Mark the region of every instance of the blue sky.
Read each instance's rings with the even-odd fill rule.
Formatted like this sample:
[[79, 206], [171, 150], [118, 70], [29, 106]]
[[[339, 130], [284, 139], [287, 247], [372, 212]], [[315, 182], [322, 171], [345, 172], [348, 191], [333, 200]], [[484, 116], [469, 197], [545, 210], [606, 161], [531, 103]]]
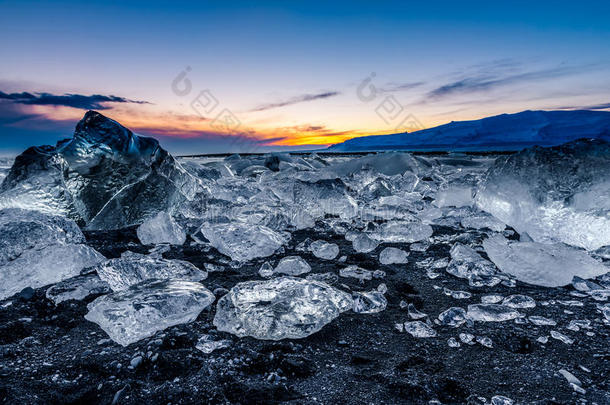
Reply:
[[[155, 1], [107, 2], [35, 2], [0, 0], [0, 149], [5, 152], [17, 151], [33, 144], [51, 143], [71, 135], [75, 124], [88, 108], [95, 108], [142, 134], [154, 136], [175, 153], [308, 148], [318, 147], [360, 135], [409, 131], [459, 120], [530, 109], [604, 108], [610, 101], [610, 5], [606, 2], [512, 2], [503, 5], [490, 2], [299, 2], [163, 2]], [[192, 88], [186, 95], [172, 90], [172, 82], [183, 71]], [[363, 97], [359, 89], [369, 90], [373, 86], [376, 97]], [[231, 117], [230, 125], [217, 125], [227, 114]]]

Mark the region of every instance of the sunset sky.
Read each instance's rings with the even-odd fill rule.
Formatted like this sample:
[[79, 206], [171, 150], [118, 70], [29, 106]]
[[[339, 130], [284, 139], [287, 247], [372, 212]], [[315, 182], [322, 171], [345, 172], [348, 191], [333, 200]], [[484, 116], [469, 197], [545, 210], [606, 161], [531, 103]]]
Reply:
[[530, 109], [610, 109], [610, 1], [563, 2], [514, 1], [503, 5], [488, 1], [383, 2], [359, 1], [334, 2], [296, 1], [219, 2], [147, 1], [72, 2], [0, 1], [0, 151], [4, 154], [18, 152], [29, 145], [52, 144], [71, 135], [76, 123], [88, 109], [96, 109], [140, 134], [155, 137], [170, 151], [178, 154], [250, 151], [313, 149], [362, 135], [411, 131], [450, 122]]

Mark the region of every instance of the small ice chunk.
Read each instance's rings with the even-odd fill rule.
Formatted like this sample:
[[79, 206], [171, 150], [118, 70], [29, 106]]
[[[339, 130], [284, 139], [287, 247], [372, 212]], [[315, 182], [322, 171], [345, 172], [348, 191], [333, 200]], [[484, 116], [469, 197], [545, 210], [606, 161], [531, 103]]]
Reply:
[[269, 278], [273, 276], [274, 272], [273, 266], [268, 262], [266, 260], [261, 266], [258, 271], [259, 275], [264, 278]]
[[502, 304], [511, 308], [519, 309], [524, 308], [534, 308], [536, 305], [535, 300], [529, 296], [517, 294], [518, 295], [511, 295], [507, 297], [503, 300]]
[[282, 274], [294, 276], [302, 275], [311, 271], [310, 265], [303, 259], [299, 256], [288, 256], [281, 259], [273, 272], [275, 274]]
[[417, 243], [412, 243], [409, 247], [410, 251], [420, 252], [424, 252], [429, 248], [430, 244], [427, 242], [415, 242]]
[[491, 398], [491, 405], [513, 405], [514, 401], [511, 399], [505, 396], [500, 395], [496, 395]]
[[153, 280], [135, 285], [126, 290], [113, 293], [98, 298], [88, 305], [89, 312], [85, 315], [86, 319], [99, 325], [109, 336], [114, 341], [125, 346], [151, 336], [157, 332], [172, 326], [194, 321], [202, 310], [210, 305], [215, 299], [214, 294], [198, 283], [179, 280], [167, 280], [163, 281]]
[[353, 300], [353, 312], [358, 313], [370, 314], [371, 313], [377, 313], [382, 311], [386, 309], [387, 304], [387, 300], [384, 296], [383, 292], [376, 290], [368, 292], [354, 292], [352, 296]]
[[353, 249], [357, 252], [363, 253], [367, 253], [372, 251], [376, 249], [379, 244], [378, 242], [372, 239], [365, 233], [361, 233], [352, 241]]
[[541, 336], [536, 339], [539, 343], [545, 344], [548, 343], [548, 336]]
[[437, 336], [436, 331], [427, 324], [421, 321], [412, 321], [404, 323], [404, 330], [410, 334], [414, 337], [419, 338], [428, 338]]
[[206, 354], [209, 354], [216, 350], [217, 350], [229, 347], [232, 341], [226, 339], [216, 340], [211, 336], [206, 334], [200, 337], [196, 343], [195, 348], [201, 351]]
[[147, 245], [160, 244], [183, 245], [186, 239], [186, 234], [179, 224], [166, 212], [161, 211], [155, 216], [143, 222], [137, 229], [137, 234], [138, 238], [142, 244]]
[[409, 317], [412, 319], [418, 320], [419, 319], [426, 318], [428, 315], [422, 312], [421, 312], [415, 308], [414, 304], [410, 303], [409, 303], [407, 308]]
[[341, 268], [339, 275], [342, 277], [351, 277], [359, 279], [362, 282], [366, 280], [371, 280], [374, 272], [360, 268], [355, 265], [351, 265], [342, 269]]
[[426, 240], [433, 234], [433, 230], [431, 226], [417, 222], [393, 221], [381, 224], [371, 235], [372, 238], [381, 242], [392, 243], [412, 243]]
[[460, 340], [462, 343], [471, 345], [475, 343], [474, 342], [475, 336], [469, 333], [460, 333], [459, 336]]
[[572, 339], [565, 335], [557, 331], [552, 330], [550, 333], [551, 337], [552, 337], [557, 340], [559, 340], [566, 344], [572, 344], [574, 341]]
[[462, 324], [466, 322], [466, 312], [463, 308], [459, 307], [452, 307], [439, 314], [438, 319], [442, 325], [454, 327], [458, 327], [462, 325]]
[[326, 260], [332, 260], [338, 256], [339, 252], [339, 246], [333, 243], [329, 243], [323, 240], [316, 240], [309, 245], [309, 249], [315, 257]]
[[452, 298], [457, 299], [468, 299], [472, 297], [472, 293], [465, 291], [454, 291], [444, 287], [444, 291], [445, 295], [451, 296]]
[[448, 340], [448, 346], [451, 347], [456, 348], [461, 346], [460, 341], [459, 343], [455, 337], [450, 337]]
[[68, 279], [58, 283], [46, 290], [46, 297], [57, 305], [63, 301], [72, 300], [81, 300], [91, 295], [104, 294], [111, 292], [110, 286], [105, 282], [101, 280], [97, 274], [87, 274]]
[[438, 192], [436, 196], [434, 203], [437, 207], [443, 207], [452, 206], [456, 207], [469, 206], [473, 203], [472, 191], [472, 187], [466, 187], [462, 186], [452, 185], [445, 189]]
[[501, 295], [494, 294], [490, 295], [486, 295], [481, 297], [481, 303], [488, 304], [494, 304], [499, 302], [503, 300], [504, 297]]
[[345, 311], [354, 307], [351, 296], [322, 282], [291, 277], [280, 277], [265, 281], [250, 281], [239, 283], [218, 301], [216, 314], [213, 322], [219, 331], [229, 332], [240, 337], [249, 336], [264, 340], [298, 339], [311, 335]]
[[572, 280], [572, 285], [576, 290], [584, 292], [588, 292], [596, 290], [603, 290], [602, 286], [592, 281], [584, 279], [580, 277], [576, 276], [574, 276]]
[[125, 251], [120, 258], [112, 259], [100, 264], [96, 269], [100, 278], [109, 284], [113, 291], [118, 291], [126, 289], [130, 286], [151, 279], [179, 279], [191, 281], [200, 281], [207, 278], [207, 272], [199, 269], [192, 264], [188, 262], [180, 260], [168, 260], [156, 255], [145, 255], [129, 251]]
[[214, 247], [221, 253], [238, 262], [247, 262], [255, 258], [272, 256], [282, 245], [288, 242], [289, 238], [286, 234], [281, 234], [263, 225], [255, 225], [237, 222], [230, 223], [221, 223], [217, 224], [207, 223], [203, 224], [201, 228], [201, 232], [210, 243]]
[[492, 348], [493, 347], [493, 343], [492, 340], [488, 337], [482, 336], [480, 336], [476, 338], [476, 341], [480, 344], [488, 348]]
[[454, 244], [450, 252], [452, 258], [446, 270], [450, 274], [454, 275], [455, 277], [468, 279], [471, 286], [492, 286], [498, 284], [501, 280], [495, 276], [497, 272], [494, 264], [484, 259], [473, 249], [458, 242]]
[[392, 264], [404, 264], [408, 262], [409, 253], [404, 251], [404, 250], [392, 247], [387, 247], [380, 253], [379, 258], [380, 263], [385, 265]]
[[483, 242], [484, 249], [490, 258], [503, 272], [513, 275], [519, 280], [528, 283], [548, 287], [555, 287], [567, 285], [571, 282], [574, 276], [578, 276], [582, 278], [592, 278], [608, 272], [608, 267], [594, 259], [584, 251], [562, 244], [547, 244], [532, 242], [511, 242], [501, 235], [494, 235]]
[[553, 320], [545, 317], [539, 316], [529, 316], [528, 318], [531, 323], [538, 326], [555, 326], [556, 324], [557, 323]]
[[498, 232], [502, 232], [507, 226], [501, 221], [490, 215], [475, 215], [473, 216], [468, 216], [461, 219], [461, 225], [466, 228], [478, 229], [482, 229], [486, 228]]
[[467, 317], [473, 321], [492, 322], [501, 322], [510, 320], [524, 316], [514, 309], [504, 305], [498, 304], [473, 304], [468, 306]]
[[585, 395], [586, 391], [582, 388], [582, 384], [581, 382], [578, 378], [568, 371], [564, 369], [560, 369], [558, 372], [565, 378], [574, 390], [574, 391], [578, 392]]

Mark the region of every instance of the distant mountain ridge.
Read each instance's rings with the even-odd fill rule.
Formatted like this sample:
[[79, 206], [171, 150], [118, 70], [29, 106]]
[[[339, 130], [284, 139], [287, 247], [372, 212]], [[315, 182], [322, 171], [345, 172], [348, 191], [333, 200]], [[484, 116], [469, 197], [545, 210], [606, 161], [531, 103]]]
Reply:
[[581, 138], [596, 138], [610, 141], [610, 112], [582, 110], [572, 111], [528, 111], [518, 113], [498, 115], [477, 120], [453, 122], [439, 126], [410, 133], [366, 136], [351, 139], [339, 144], [330, 146], [326, 151], [343, 152], [393, 150], [427, 150], [460, 151], [517, 150], [534, 145], [552, 146], [561, 144]]

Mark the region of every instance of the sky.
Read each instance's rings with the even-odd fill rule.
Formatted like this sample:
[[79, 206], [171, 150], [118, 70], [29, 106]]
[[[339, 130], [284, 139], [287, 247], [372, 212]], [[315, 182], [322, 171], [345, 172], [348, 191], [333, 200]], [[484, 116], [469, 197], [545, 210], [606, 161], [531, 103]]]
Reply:
[[536, 109], [610, 109], [610, 1], [514, 1], [505, 3], [485, 1], [344, 1], [131, 1], [0, 1], [0, 154], [18, 153], [30, 145], [51, 144], [71, 136], [79, 119], [92, 108], [130, 128], [134, 133], [157, 138], [166, 149], [177, 154], [317, 149], [358, 136], [415, 131], [449, 122]]

